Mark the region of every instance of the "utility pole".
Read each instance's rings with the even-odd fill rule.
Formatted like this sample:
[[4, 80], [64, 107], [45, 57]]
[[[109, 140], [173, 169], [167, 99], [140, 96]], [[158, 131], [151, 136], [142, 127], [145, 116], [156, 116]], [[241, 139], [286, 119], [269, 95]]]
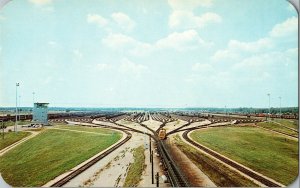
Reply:
[[271, 117], [270, 108], [270, 93], [266, 94], [268, 95], [269, 101], [269, 123], [270, 121], [270, 115]]
[[156, 187], [159, 187], [159, 173], [158, 171], [155, 177], [156, 177]]
[[151, 164], [151, 168], [152, 180], [152, 184], [154, 184], [154, 168], [153, 155], [153, 151], [151, 151], [151, 156], [150, 156], [152, 163]]
[[33, 104], [34, 106], [35, 98], [35, 92], [32, 92], [33, 98]]
[[22, 111], [23, 113], [23, 111], [21, 107], [21, 97], [19, 94], [18, 98], [19, 97], [18, 105], [19, 109], [18, 119], [20, 122], [21, 118], [20, 118]]
[[149, 136], [149, 151], [151, 152], [152, 149], [151, 144], [151, 136]]
[[281, 112], [281, 96], [279, 96], [280, 102], [280, 119], [282, 117]]
[[17, 132], [17, 128], [18, 114], [18, 91], [19, 83], [16, 83], [16, 107], [15, 122], [15, 129], [14, 127], [15, 130], [13, 131]]

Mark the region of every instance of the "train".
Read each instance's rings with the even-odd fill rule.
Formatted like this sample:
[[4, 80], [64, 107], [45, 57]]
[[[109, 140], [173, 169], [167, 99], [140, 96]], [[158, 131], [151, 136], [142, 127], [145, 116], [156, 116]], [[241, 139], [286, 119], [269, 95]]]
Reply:
[[[80, 117], [96, 115], [92, 113], [88, 113], [76, 112], [78, 113], [74, 112], [76, 113], [53, 113], [48, 114], [48, 119], [52, 119], [67, 118]], [[15, 121], [16, 119], [15, 115], [12, 115], [8, 114], [4, 116], [0, 116], [0, 122], [11, 121]], [[32, 120], [32, 114], [21, 114], [18, 116], [18, 120]]]
[[160, 140], [162, 140], [166, 139], [166, 129], [162, 128], [161, 127], [158, 133], [158, 136]]

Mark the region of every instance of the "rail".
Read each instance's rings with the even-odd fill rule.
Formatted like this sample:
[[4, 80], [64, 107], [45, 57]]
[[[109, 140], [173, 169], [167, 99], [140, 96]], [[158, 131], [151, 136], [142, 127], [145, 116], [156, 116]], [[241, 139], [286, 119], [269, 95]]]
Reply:
[[64, 185], [72, 179], [83, 172], [84, 171], [89, 168], [103, 158], [115, 150], [119, 147], [126, 143], [127, 141], [131, 139], [132, 135], [132, 134], [127, 131], [123, 131], [127, 134], [127, 137], [123, 140], [114, 146], [104, 152], [100, 155], [90, 161], [81, 167], [76, 170], [75, 170], [69, 174], [65, 177], [59, 180], [50, 186], [51, 187], [60, 187]]
[[248, 169], [241, 165], [227, 158], [226, 158], [219, 154], [203, 146], [192, 140], [188, 137], [188, 133], [193, 130], [188, 130], [183, 133], [183, 138], [187, 141], [193, 145], [209, 154], [227, 164], [243, 173], [260, 182], [269, 187], [281, 187], [285, 186], [277, 182], [271, 180], [253, 171]]
[[175, 163], [170, 156], [165, 147], [164, 142], [160, 140], [160, 141], [157, 142], [158, 146], [158, 150], [159, 150], [163, 160], [164, 167], [167, 168], [167, 175], [169, 178], [172, 187], [189, 187], [189, 184], [186, 179], [184, 175], [183, 175], [175, 164]]

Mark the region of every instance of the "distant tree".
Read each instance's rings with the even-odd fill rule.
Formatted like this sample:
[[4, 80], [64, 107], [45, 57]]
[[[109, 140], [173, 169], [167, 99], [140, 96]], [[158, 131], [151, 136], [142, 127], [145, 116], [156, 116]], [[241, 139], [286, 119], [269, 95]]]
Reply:
[[4, 139], [4, 131], [6, 128], [6, 126], [2, 120], [0, 123], [0, 129], [2, 129], [2, 139]]

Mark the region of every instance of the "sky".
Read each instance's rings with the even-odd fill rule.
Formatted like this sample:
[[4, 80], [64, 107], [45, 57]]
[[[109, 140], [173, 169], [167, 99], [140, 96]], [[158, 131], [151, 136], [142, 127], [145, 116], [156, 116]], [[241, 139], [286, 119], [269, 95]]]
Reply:
[[32, 102], [49, 102], [50, 106], [73, 107], [229, 107], [269, 107], [269, 100], [267, 94], [270, 93], [271, 107], [279, 107], [280, 99], [283, 107], [298, 107], [298, 16], [296, 10], [285, 0], [134, 0], [91, 0], [87, 1], [77, 0], [19, 0], [7, 3], [0, 11], [0, 107], [15, 106], [16, 100], [16, 82], [20, 83], [18, 90], [19, 106], [32, 106]]

